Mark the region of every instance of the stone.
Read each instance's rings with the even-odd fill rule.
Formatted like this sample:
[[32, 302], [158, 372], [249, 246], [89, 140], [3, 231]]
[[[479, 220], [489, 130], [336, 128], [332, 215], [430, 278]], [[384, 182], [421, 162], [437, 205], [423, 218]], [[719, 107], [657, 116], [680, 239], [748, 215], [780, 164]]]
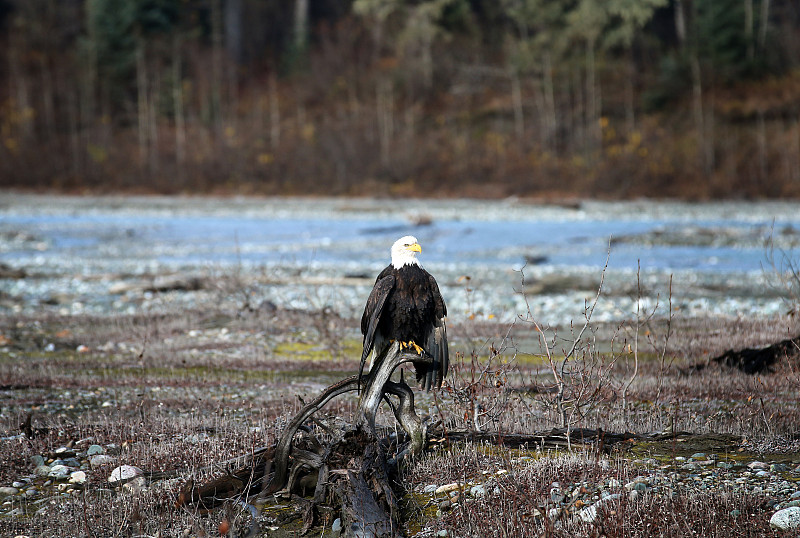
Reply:
[[102, 446], [96, 444], [92, 444], [94, 445], [89, 446], [85, 454], [89, 457], [97, 455], [100, 455], [105, 453], [105, 451]]
[[447, 538], [445, 537], [449, 536], [449, 532], [445, 529], [443, 529], [437, 532], [437, 537], [443, 538]]
[[425, 493], [434, 493], [438, 487], [438, 486], [434, 484], [429, 484], [431, 485], [426, 485], [423, 489], [424, 494]]
[[39, 455], [35, 455], [30, 458], [35, 468], [36, 467], [41, 466], [45, 464], [45, 460], [43, 456]]
[[15, 495], [20, 492], [18, 491], [20, 490], [15, 487], [9, 487], [5, 486], [7, 487], [0, 487], [0, 498], [2, 498], [13, 495]]
[[337, 533], [341, 532], [342, 528], [342, 522], [340, 518], [336, 518], [333, 522], [331, 528], [332, 533]]
[[486, 491], [484, 486], [479, 484], [474, 486], [470, 489], [470, 495], [474, 497], [481, 497], [485, 495]]
[[453, 483], [449, 484], [443, 485], [434, 490], [436, 495], [443, 494], [460, 489], [463, 485], [459, 483]]
[[145, 476], [136, 476], [122, 485], [123, 490], [132, 493], [138, 493], [142, 491], [146, 488], [147, 482]]
[[95, 468], [115, 462], [115, 458], [106, 454], [98, 454], [90, 458], [90, 467]]
[[75, 471], [70, 474], [69, 482], [73, 484], [81, 484], [85, 483], [87, 478], [85, 472], [81, 471]]
[[789, 467], [787, 465], [780, 463], [774, 463], [769, 466], [770, 473], [771, 472], [784, 472], [789, 470]]
[[584, 508], [577, 512], [577, 516], [583, 521], [587, 523], [593, 523], [598, 516], [598, 512], [603, 506], [605, 504], [621, 498], [621, 494], [612, 494], [605, 497], [588, 507]]
[[706, 458], [706, 454], [701, 452], [699, 452], [691, 455], [691, 458], [695, 460], [705, 460]]
[[795, 492], [791, 494], [790, 499], [794, 500], [796, 499], [800, 499], [800, 491], [795, 491]]
[[756, 476], [760, 478], [767, 478], [771, 476], [770, 472], [763, 470], [756, 472]]
[[800, 529], [800, 507], [790, 507], [778, 511], [773, 514], [770, 520], [770, 526], [785, 531], [792, 531]]
[[747, 467], [753, 470], [768, 470], [769, 468], [769, 464], [763, 462], [757, 461], [753, 461], [747, 465]]
[[58, 480], [65, 479], [69, 476], [72, 471], [68, 466], [64, 465], [55, 465], [50, 468], [47, 474], [48, 477], [53, 478]]
[[124, 483], [142, 475], [143, 471], [139, 468], [131, 465], [123, 465], [115, 468], [111, 473], [107, 481], [113, 485], [118, 485]]

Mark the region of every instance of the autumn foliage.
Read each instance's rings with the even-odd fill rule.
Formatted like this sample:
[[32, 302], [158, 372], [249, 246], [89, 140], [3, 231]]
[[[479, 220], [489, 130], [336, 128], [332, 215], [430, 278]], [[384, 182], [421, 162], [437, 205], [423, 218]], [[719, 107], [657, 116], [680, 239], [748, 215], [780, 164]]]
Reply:
[[6, 54], [0, 72], [0, 187], [75, 192], [233, 193], [499, 197], [513, 195], [551, 199], [579, 196], [614, 198], [644, 196], [696, 199], [800, 196], [800, 6], [793, 0], [508, 0], [346, 1], [156, 0], [78, 0], [67, 2], [0, 0], [0, 41]]

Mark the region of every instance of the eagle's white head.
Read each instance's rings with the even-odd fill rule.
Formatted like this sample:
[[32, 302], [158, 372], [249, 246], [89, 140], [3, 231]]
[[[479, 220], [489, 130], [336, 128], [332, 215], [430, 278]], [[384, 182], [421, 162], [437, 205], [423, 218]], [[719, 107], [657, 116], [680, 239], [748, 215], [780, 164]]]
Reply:
[[421, 253], [421, 248], [416, 238], [412, 236], [406, 236], [397, 240], [393, 245], [391, 249], [391, 253], [392, 265], [396, 270], [406, 265], [414, 264], [419, 266], [420, 264], [416, 257], [417, 253]]

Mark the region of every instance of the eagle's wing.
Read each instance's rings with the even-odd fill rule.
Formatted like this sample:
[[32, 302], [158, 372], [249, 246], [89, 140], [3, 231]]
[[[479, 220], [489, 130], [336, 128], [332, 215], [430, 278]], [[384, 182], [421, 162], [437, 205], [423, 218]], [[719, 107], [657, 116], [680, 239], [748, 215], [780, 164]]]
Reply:
[[361, 322], [361, 328], [363, 336], [363, 349], [360, 363], [359, 380], [363, 374], [365, 361], [375, 344], [376, 332], [383, 309], [387, 298], [395, 286], [395, 278], [391, 273], [377, 280], [367, 301]]
[[435, 320], [427, 335], [425, 348], [433, 359], [433, 363], [426, 371], [424, 380], [419, 378], [418, 381], [424, 381], [424, 387], [427, 392], [432, 386], [440, 387], [449, 370], [449, 351], [446, 332], [446, 306], [433, 276], [429, 276], [430, 286], [433, 293], [435, 304]]

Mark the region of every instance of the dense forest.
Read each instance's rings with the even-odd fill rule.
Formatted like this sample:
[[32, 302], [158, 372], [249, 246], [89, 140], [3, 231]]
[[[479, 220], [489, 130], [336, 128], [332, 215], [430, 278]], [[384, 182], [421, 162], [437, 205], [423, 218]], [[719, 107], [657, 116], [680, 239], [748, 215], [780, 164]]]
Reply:
[[800, 196], [800, 1], [779, 0], [0, 0], [0, 187], [79, 192], [326, 194], [393, 196], [521, 196], [557, 200], [575, 196], [618, 197], [651, 196], [693, 199]]

